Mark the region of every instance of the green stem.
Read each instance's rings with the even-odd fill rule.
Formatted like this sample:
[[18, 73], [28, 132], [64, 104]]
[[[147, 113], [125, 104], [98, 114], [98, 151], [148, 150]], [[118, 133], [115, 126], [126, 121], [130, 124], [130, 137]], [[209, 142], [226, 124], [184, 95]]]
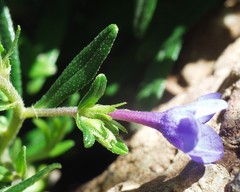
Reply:
[[77, 113], [77, 107], [68, 107], [50, 108], [40, 108], [28, 107], [27, 109], [26, 107], [22, 115], [23, 118], [32, 118], [37, 117], [35, 118], [41, 117], [45, 117], [62, 116], [68, 116], [75, 117]]
[[13, 113], [7, 129], [1, 136], [0, 141], [0, 157], [1, 157], [4, 151], [12, 142], [15, 138], [19, 131], [23, 123], [26, 118], [42, 117], [59, 116], [68, 116], [75, 117], [78, 111], [77, 107], [70, 107], [48, 108], [38, 108], [36, 109], [32, 107], [25, 108], [24, 105], [23, 100], [9, 80], [0, 75], [0, 89], [8, 98], [11, 103], [16, 103], [15, 107], [13, 109]]
[[2, 136], [0, 140], [0, 155], [1, 157], [4, 151], [11, 143], [15, 138], [20, 129], [22, 124], [24, 120], [21, 116], [24, 110], [24, 104], [21, 97], [20, 96], [17, 91], [12, 84], [8, 80], [1, 76], [0, 77], [0, 90], [8, 97], [9, 101], [13, 103], [15, 102], [16, 104], [14, 110], [13, 108], [13, 112], [12, 117], [6, 132], [5, 132], [0, 136]]
[[13, 112], [11, 120], [8, 126], [7, 131], [3, 134], [1, 139], [0, 142], [0, 156], [2, 155], [4, 151], [12, 142], [14, 140], [20, 129], [24, 120], [25, 119], [20, 118], [15, 112]]

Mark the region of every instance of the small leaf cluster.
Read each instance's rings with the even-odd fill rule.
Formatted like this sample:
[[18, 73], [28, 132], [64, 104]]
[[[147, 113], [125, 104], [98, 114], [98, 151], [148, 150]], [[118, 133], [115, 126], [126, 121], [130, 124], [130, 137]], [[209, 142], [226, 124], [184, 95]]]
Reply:
[[102, 105], [96, 104], [103, 95], [105, 91], [106, 87], [107, 80], [104, 74], [99, 74], [93, 82], [91, 87], [84, 97], [83, 97], [78, 106], [78, 113], [76, 118], [76, 122], [79, 129], [83, 132], [84, 140], [84, 146], [87, 148], [92, 147], [95, 141], [96, 140], [105, 147], [114, 153], [123, 155], [127, 153], [128, 149], [122, 140], [118, 137], [119, 133], [119, 129], [127, 134], [127, 130], [120, 124], [116, 121], [111, 118], [108, 114], [114, 111], [118, 107], [125, 103], [113, 105]]

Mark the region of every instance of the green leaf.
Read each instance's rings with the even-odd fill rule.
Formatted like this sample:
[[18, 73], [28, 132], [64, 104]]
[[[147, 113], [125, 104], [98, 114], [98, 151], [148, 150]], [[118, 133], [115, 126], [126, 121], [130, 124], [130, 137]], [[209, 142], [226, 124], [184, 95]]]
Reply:
[[167, 77], [171, 71], [175, 63], [178, 58], [182, 45], [182, 37], [185, 32], [186, 28], [182, 26], [178, 26], [169, 37], [163, 44], [155, 57], [154, 61], [151, 63], [145, 75], [144, 80], [140, 89], [137, 95], [137, 103], [139, 107], [144, 106], [144, 110], [151, 109], [157, 104], [162, 97], [163, 94], [165, 89], [165, 82]]
[[142, 37], [145, 33], [150, 23], [156, 8], [158, 0], [136, 0], [135, 13], [133, 22], [134, 32], [136, 37]]
[[97, 104], [92, 107], [88, 108], [84, 111], [82, 112], [81, 110], [79, 114], [82, 114], [84, 116], [90, 117], [90, 118], [111, 119], [111, 118], [108, 114], [112, 112], [118, 107], [126, 104], [126, 102], [122, 102], [122, 103], [111, 105], [105, 105]]
[[23, 145], [22, 149], [19, 154], [16, 160], [16, 170], [19, 176], [22, 178], [24, 177], [27, 169], [26, 158], [26, 147], [24, 146]]
[[110, 150], [114, 153], [123, 155], [127, 153], [128, 153], [128, 148], [123, 141], [118, 138], [117, 137], [117, 142], [110, 143], [112, 144], [112, 149]]
[[[15, 37], [14, 30], [10, 14], [8, 9], [3, 0], [1, 0], [0, 3], [0, 39], [2, 44], [5, 49], [5, 50], [9, 50], [11, 47]], [[17, 46], [15, 46], [11, 55], [11, 69], [12, 67], [11, 74], [11, 81], [18, 92], [20, 94], [22, 93], [22, 89], [21, 72], [19, 55]]]
[[103, 95], [106, 89], [107, 80], [105, 75], [103, 74], [99, 74], [95, 79], [93, 82], [91, 87], [84, 97], [83, 97], [78, 106], [78, 111], [85, 110], [83, 109], [88, 108], [94, 106]]
[[96, 139], [97, 141], [113, 153], [121, 155], [123, 155], [127, 153], [128, 153], [128, 149], [127, 147], [122, 140], [117, 137], [119, 136], [114, 135], [110, 130], [106, 129], [108, 132], [108, 136], [109, 134], [108, 138], [98, 137]]
[[119, 130], [118, 126], [115, 126], [113, 122], [115, 121], [113, 120], [109, 121], [105, 120], [104, 122], [106, 126], [107, 130], [108, 128], [110, 132], [111, 131], [114, 135], [119, 135]]
[[59, 55], [59, 50], [55, 49], [53, 49], [45, 53], [40, 53], [37, 57], [32, 67], [29, 72], [29, 76], [30, 78], [45, 77], [51, 76], [55, 74], [57, 70], [57, 69], [56, 65], [55, 65]]
[[118, 27], [113, 24], [106, 28], [86, 47], [77, 55], [65, 69], [58, 79], [55, 82], [47, 92], [34, 106], [38, 108], [43, 107], [55, 107], [62, 103], [66, 98], [85, 86], [89, 81], [93, 79], [100, 67], [100, 66], [105, 59], [109, 53], [111, 49], [118, 32]]
[[120, 130], [125, 133], [128, 133], [127, 129], [119, 123], [118, 122], [114, 120], [108, 121], [105, 120], [104, 123], [105, 123], [107, 128], [115, 135], [118, 135], [119, 134], [119, 130]]
[[59, 143], [50, 151], [49, 156], [52, 158], [54, 158], [61, 155], [73, 147], [75, 144], [73, 140], [66, 140], [64, 141], [63, 141]]
[[60, 169], [61, 167], [61, 165], [57, 163], [54, 163], [50, 165], [41, 170], [31, 177], [25, 180], [20, 183], [13, 186], [7, 189], [5, 192], [20, 192], [26, 189], [32, 185], [36, 182], [41, 179], [46, 175], [50, 173], [52, 170], [56, 169]]
[[102, 129], [102, 122], [98, 120], [79, 116], [80, 115], [77, 115], [76, 122], [77, 126], [83, 133], [83, 138], [84, 146], [85, 148], [89, 148], [92, 147], [95, 142], [95, 137], [106, 137], [106, 133], [105, 130]]
[[32, 80], [29, 80], [27, 84], [27, 91], [30, 95], [35, 94], [39, 92], [43, 86], [46, 80], [45, 76], [44, 78], [39, 77]]
[[33, 123], [39, 128], [44, 135], [45, 137], [46, 142], [49, 142], [47, 141], [51, 140], [52, 136], [51, 138], [51, 132], [50, 127], [46, 121], [42, 119], [38, 118], [40, 119], [33, 119]]
[[20, 138], [16, 138], [10, 148], [9, 151], [10, 156], [13, 162], [16, 162], [19, 154], [22, 149], [22, 140]]
[[6, 167], [0, 166], [0, 183], [5, 182], [11, 182], [13, 179], [13, 175]]
[[44, 134], [40, 129], [36, 129], [36, 128], [27, 133], [24, 139], [26, 140], [27, 146], [27, 158], [28, 162], [34, 161], [32, 159], [36, 160], [35, 159], [35, 156], [39, 156], [37, 155], [42, 154], [42, 150], [43, 152], [47, 144], [45, 135]]
[[89, 148], [92, 147], [95, 142], [95, 137], [90, 130], [90, 129], [83, 124], [81, 122], [81, 127], [83, 134], [83, 138], [84, 146], [85, 148]]
[[0, 53], [4, 52], [4, 48], [2, 44], [1, 43], [0, 41]]
[[29, 94], [35, 94], [40, 91], [46, 80], [46, 78], [55, 74], [57, 70], [56, 63], [57, 60], [59, 55], [59, 50], [55, 49], [50, 50], [50, 51], [38, 54], [34, 62], [33, 63], [28, 75], [30, 79], [28, 83], [27, 84], [27, 90]]

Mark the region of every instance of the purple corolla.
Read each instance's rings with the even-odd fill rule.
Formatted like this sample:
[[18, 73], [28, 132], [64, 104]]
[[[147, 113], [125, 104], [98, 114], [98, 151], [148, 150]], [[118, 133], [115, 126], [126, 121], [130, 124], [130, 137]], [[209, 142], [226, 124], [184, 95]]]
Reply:
[[222, 158], [224, 151], [222, 141], [218, 134], [210, 127], [204, 123], [208, 121], [213, 117], [215, 113], [227, 108], [228, 106], [227, 102], [221, 99], [221, 93], [211, 93], [200, 97], [195, 101], [189, 104], [184, 105], [175, 107], [163, 112], [154, 112], [134, 111], [122, 109], [118, 109], [109, 114], [113, 119], [120, 120], [142, 124], [155, 129], [161, 132], [166, 139], [176, 147], [184, 152], [190, 156], [192, 160], [201, 163], [211, 163], [216, 161]]

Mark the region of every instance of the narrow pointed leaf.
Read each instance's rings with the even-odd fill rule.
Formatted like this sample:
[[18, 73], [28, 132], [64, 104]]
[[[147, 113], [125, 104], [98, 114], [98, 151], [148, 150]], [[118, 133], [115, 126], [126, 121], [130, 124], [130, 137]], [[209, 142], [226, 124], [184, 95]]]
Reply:
[[111, 49], [118, 32], [118, 29], [116, 25], [112, 24], [106, 28], [86, 47], [77, 55], [65, 69], [58, 79], [55, 82], [47, 92], [35, 105], [35, 107], [55, 107], [62, 103], [67, 97], [71, 95], [75, 92], [82, 88], [91, 81], [96, 74], [100, 67], [100, 66], [105, 59], [109, 53]]
[[66, 140], [64, 141], [63, 141], [57, 144], [51, 151], [49, 155], [49, 156], [53, 158], [58, 156], [62, 154], [71, 149], [74, 145], [75, 144], [73, 140]]
[[38, 118], [40, 119], [33, 119], [33, 123], [39, 128], [44, 135], [46, 142], [49, 142], [52, 138], [50, 127], [47, 122], [42, 119]]
[[36, 182], [41, 179], [46, 175], [50, 173], [52, 170], [56, 169], [60, 169], [61, 167], [61, 165], [57, 163], [54, 163], [46, 167], [40, 171], [38, 172], [33, 176], [23, 181], [22, 182], [11, 187], [4, 191], [7, 192], [18, 192], [22, 191], [26, 189], [32, 185]]
[[123, 155], [127, 153], [128, 153], [128, 148], [123, 141], [118, 138], [117, 137], [117, 141], [116, 143], [112, 143], [112, 147], [111, 151], [114, 153], [118, 154]]
[[16, 170], [18, 174], [19, 174], [21, 178], [23, 178], [25, 174], [27, 169], [26, 156], [26, 148], [27, 147], [23, 146], [17, 158], [16, 163]]
[[178, 58], [182, 45], [182, 37], [186, 30], [186, 28], [182, 26], [178, 26], [169, 37], [163, 44], [159, 49], [159, 51], [155, 57], [154, 61], [151, 63], [148, 69], [145, 74], [144, 81], [137, 95], [137, 103], [139, 107], [144, 105], [145, 109], [150, 109], [157, 104], [162, 97], [165, 89], [165, 84], [167, 76], [168, 76], [172, 69], [175, 63]]
[[151, 21], [157, 5], [158, 0], [136, 0], [135, 11], [133, 27], [134, 27], [134, 32], [136, 37], [142, 37], [145, 33]]
[[16, 138], [12, 145], [11, 146], [9, 150], [9, 154], [13, 162], [16, 162], [19, 154], [22, 149], [22, 140], [20, 138]]
[[83, 110], [86, 108], [88, 108], [94, 106], [103, 95], [106, 89], [107, 80], [105, 75], [103, 74], [99, 74], [95, 79], [93, 82], [91, 87], [84, 97], [83, 97], [78, 106], [78, 111]]
[[128, 133], [127, 129], [119, 123], [117, 121], [113, 120], [112, 121], [112, 125], [116, 126], [117, 128], [118, 126], [118, 129], [125, 133]]
[[[3, 0], [1, 0], [0, 3], [0, 39], [3, 46], [7, 51], [9, 50], [15, 37], [14, 30], [10, 14], [8, 9]], [[20, 62], [18, 50], [18, 46], [15, 46], [11, 55], [11, 69], [12, 67], [11, 74], [11, 80], [14, 86], [20, 95], [22, 92], [22, 86], [21, 75]]]

